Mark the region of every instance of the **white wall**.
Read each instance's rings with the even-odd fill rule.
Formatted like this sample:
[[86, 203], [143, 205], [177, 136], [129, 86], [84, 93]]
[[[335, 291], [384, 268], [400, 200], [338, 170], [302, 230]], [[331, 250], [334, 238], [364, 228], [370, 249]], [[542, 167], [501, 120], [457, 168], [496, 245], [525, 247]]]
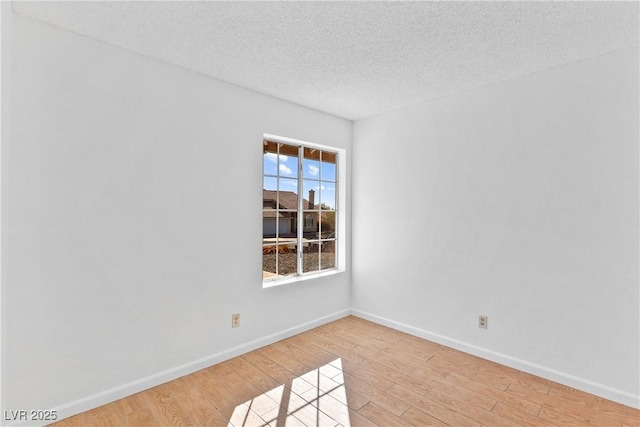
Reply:
[[[361, 315], [612, 398], [638, 405], [639, 385], [639, 356], [638, 145], [638, 49], [598, 57], [454, 96], [360, 120], [354, 124], [353, 201], [353, 308]], [[477, 328], [479, 314], [489, 315], [488, 330]]]
[[[10, 121], [10, 139], [3, 141], [3, 268], [3, 349], [4, 410], [62, 408], [66, 415], [154, 384], [320, 322], [345, 314], [349, 308], [350, 276], [346, 273], [263, 290], [261, 280], [262, 136], [263, 132], [344, 148], [350, 161], [351, 122], [239, 88], [15, 15], [13, 16], [12, 55], [3, 50], [3, 60], [11, 62], [11, 104], [3, 118]], [[241, 313], [241, 328], [230, 329], [231, 313]]]

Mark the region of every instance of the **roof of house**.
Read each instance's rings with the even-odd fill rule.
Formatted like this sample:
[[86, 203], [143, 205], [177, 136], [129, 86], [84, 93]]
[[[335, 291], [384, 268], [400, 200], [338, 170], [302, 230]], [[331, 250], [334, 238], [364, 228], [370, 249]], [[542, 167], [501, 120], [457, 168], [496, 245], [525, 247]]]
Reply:
[[[279, 191], [279, 208], [282, 209], [293, 210], [297, 210], [298, 199], [296, 193], [289, 191]], [[263, 200], [268, 200], [276, 202], [278, 193], [278, 191], [272, 190], [267, 190], [263, 189]], [[309, 208], [308, 200], [303, 199], [303, 204], [305, 209]], [[266, 207], [265, 210], [269, 210]]]

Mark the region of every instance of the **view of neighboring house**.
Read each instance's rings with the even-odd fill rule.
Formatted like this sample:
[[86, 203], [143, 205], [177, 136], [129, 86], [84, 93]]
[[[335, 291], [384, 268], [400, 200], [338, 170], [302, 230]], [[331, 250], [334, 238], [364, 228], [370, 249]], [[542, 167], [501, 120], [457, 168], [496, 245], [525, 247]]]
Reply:
[[[263, 189], [263, 237], [267, 238], [276, 236], [276, 229], [277, 219], [279, 219], [279, 237], [294, 237], [297, 230], [297, 220], [298, 198], [297, 194], [291, 191], [281, 191], [267, 190]], [[304, 233], [314, 233], [318, 231], [317, 212], [304, 212]], [[308, 199], [303, 199], [303, 205], [304, 209], [314, 210], [320, 208], [315, 203], [315, 191], [310, 189]]]

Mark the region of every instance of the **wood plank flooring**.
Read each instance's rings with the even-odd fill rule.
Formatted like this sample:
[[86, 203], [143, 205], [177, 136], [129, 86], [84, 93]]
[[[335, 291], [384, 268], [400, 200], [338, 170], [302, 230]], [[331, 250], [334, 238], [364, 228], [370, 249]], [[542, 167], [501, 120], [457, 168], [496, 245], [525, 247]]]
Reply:
[[596, 426], [640, 427], [640, 411], [519, 371], [460, 352], [353, 316], [349, 316], [176, 380], [61, 421], [54, 425], [61, 427], [86, 426], [380, 426]]

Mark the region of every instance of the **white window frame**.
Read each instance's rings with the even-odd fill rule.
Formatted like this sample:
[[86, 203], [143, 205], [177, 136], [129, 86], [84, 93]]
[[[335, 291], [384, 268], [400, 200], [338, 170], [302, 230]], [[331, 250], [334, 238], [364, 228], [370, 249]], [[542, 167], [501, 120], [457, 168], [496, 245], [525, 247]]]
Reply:
[[[298, 190], [297, 245], [297, 274], [290, 276], [262, 279], [263, 288], [298, 282], [336, 274], [344, 272], [346, 268], [346, 255], [345, 228], [346, 215], [345, 211], [346, 201], [346, 150], [332, 146], [264, 133], [260, 146], [264, 140], [277, 143], [281, 143], [299, 147], [298, 168]], [[335, 210], [336, 214], [335, 237], [336, 264], [334, 268], [304, 273], [302, 266], [302, 243], [304, 226], [303, 191], [304, 180], [302, 168], [304, 148], [311, 148], [336, 153], [336, 205]], [[264, 157], [261, 153], [261, 188], [263, 188], [264, 175]], [[263, 247], [262, 236], [259, 245]], [[263, 209], [261, 207], [261, 222]]]

